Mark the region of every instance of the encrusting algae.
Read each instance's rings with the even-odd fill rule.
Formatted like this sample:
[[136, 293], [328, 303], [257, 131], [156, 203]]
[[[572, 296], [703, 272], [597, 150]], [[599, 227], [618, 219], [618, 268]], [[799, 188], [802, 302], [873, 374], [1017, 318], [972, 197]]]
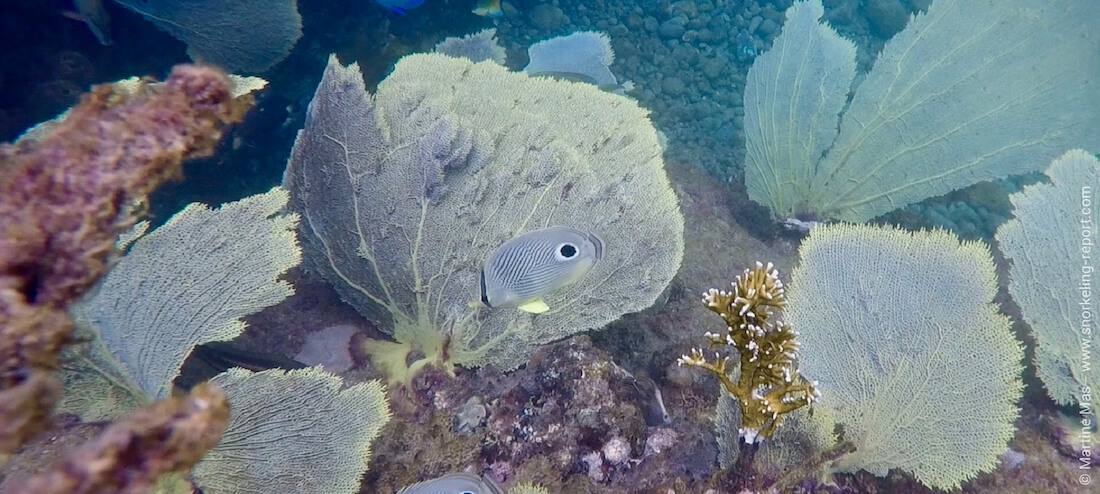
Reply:
[[721, 316], [728, 326], [725, 334], [705, 333], [711, 347], [721, 346], [734, 347], [739, 356], [739, 373], [732, 375], [727, 367], [731, 356], [722, 357], [716, 352], [714, 362], [706, 360], [702, 349], [693, 349], [690, 356], [684, 355], [678, 359], [678, 364], [699, 367], [713, 372], [725, 388], [737, 401], [741, 410], [742, 421], [738, 436], [747, 444], [759, 443], [773, 433], [785, 414], [812, 403], [820, 396], [816, 381], [808, 381], [797, 372], [797, 333], [787, 323], [773, 317], [787, 305], [783, 285], [772, 263], [764, 265], [758, 261], [754, 270], [747, 270], [732, 283], [733, 292], [711, 289], [704, 295], [703, 302], [708, 308]]

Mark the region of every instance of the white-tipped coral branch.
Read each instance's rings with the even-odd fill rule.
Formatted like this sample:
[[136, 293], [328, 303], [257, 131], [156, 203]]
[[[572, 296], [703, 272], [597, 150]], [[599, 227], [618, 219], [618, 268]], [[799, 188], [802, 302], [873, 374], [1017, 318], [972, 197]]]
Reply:
[[766, 265], [758, 262], [753, 270], [747, 270], [732, 283], [733, 292], [710, 289], [703, 296], [704, 305], [722, 317], [728, 326], [725, 334], [704, 333], [711, 347], [732, 347], [739, 357], [740, 372], [735, 382], [727, 369], [730, 356], [723, 357], [717, 352], [713, 361], [707, 360], [702, 349], [695, 349], [678, 359], [679, 364], [703, 368], [715, 374], [727, 391], [737, 399], [742, 411], [742, 427], [738, 429], [740, 437], [747, 443], [760, 442], [773, 433], [785, 414], [814, 402], [820, 395], [816, 381], [807, 381], [797, 371], [797, 333], [786, 323], [772, 317], [786, 305], [785, 292], [777, 270], [770, 262]]

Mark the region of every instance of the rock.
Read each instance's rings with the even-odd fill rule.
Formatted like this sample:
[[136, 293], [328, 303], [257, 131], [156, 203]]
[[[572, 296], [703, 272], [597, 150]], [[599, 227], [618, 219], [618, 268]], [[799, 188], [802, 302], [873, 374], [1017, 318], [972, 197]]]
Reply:
[[684, 0], [672, 4], [672, 8], [679, 13], [680, 13], [689, 17], [695, 17], [698, 13], [698, 9], [696, 5], [693, 1], [689, 0]]
[[909, 19], [910, 13], [906, 7], [901, 4], [900, 0], [868, 0], [865, 6], [865, 12], [874, 34], [884, 39], [888, 39], [904, 28]]
[[682, 65], [694, 66], [698, 63], [699, 57], [699, 50], [690, 45], [681, 45], [676, 47], [672, 51], [672, 57]]
[[566, 24], [567, 20], [562, 10], [555, 6], [543, 3], [536, 6], [528, 13], [528, 18], [533, 25], [540, 30], [545, 31], [559, 28]]
[[357, 326], [350, 324], [339, 324], [308, 334], [305, 339], [305, 343], [294, 359], [307, 365], [322, 365], [325, 371], [338, 374], [346, 371], [353, 366], [353, 360], [349, 349], [352, 336], [358, 331]]
[[759, 16], [753, 16], [749, 22], [748, 32], [751, 33], [756, 32], [757, 28], [762, 24], [763, 18]]
[[684, 23], [685, 25], [685, 19], [681, 17], [673, 17], [660, 25], [659, 34], [663, 39], [680, 39], [685, 30]]
[[[544, 456], [557, 468], [567, 471], [588, 455], [591, 469], [606, 472], [600, 450], [602, 445], [617, 440], [637, 444], [643, 443], [646, 424], [643, 415], [632, 399], [636, 395], [631, 374], [613, 363], [610, 355], [594, 347], [587, 336], [581, 336], [539, 349], [524, 370], [509, 375], [498, 389], [504, 389], [498, 399], [490, 400], [487, 430], [490, 439], [502, 457], [518, 462], [534, 457]], [[631, 454], [620, 449], [616, 453]]]
[[675, 97], [683, 94], [686, 88], [682, 80], [676, 76], [672, 76], [664, 79], [662, 82], [662, 92], [666, 95]]
[[453, 429], [458, 433], [468, 433], [484, 424], [488, 413], [488, 409], [480, 396], [475, 395], [470, 397], [456, 412], [453, 421]]
[[721, 74], [725, 66], [725, 64], [717, 59], [713, 58], [703, 62], [702, 69], [704, 76], [713, 81], [717, 79]]
[[614, 436], [605, 443], [601, 449], [605, 460], [610, 463], [616, 465], [622, 465], [628, 462], [631, 458], [632, 448], [629, 442], [618, 436]]
[[771, 19], [765, 19], [760, 25], [757, 30], [757, 33], [766, 38], [772, 36], [779, 28], [779, 24]]

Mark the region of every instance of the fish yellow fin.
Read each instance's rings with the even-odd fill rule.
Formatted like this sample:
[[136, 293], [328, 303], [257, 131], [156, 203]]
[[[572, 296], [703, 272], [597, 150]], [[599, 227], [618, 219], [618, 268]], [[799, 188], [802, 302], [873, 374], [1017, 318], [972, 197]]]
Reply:
[[531, 301], [517, 307], [520, 310], [531, 313], [536, 314], [540, 314], [548, 311], [550, 309], [542, 299], [537, 299], [532, 301]]

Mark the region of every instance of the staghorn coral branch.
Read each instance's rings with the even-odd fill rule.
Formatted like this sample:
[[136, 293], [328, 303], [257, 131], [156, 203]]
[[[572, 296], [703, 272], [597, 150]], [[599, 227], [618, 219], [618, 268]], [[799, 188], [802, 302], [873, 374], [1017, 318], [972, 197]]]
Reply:
[[71, 335], [72, 323], [63, 309], [104, 274], [117, 235], [133, 221], [123, 210], [166, 180], [179, 176], [182, 159], [211, 152], [225, 123], [239, 120], [247, 105], [232, 103], [229, 80], [216, 68], [197, 66], [177, 66], [161, 89], [140, 91], [131, 97], [117, 93], [108, 85], [96, 87], [50, 134], [37, 141], [0, 146], [0, 405], [0, 462], [29, 437], [47, 426], [50, 412], [60, 393], [60, 385], [51, 372], [57, 367], [57, 352]]

